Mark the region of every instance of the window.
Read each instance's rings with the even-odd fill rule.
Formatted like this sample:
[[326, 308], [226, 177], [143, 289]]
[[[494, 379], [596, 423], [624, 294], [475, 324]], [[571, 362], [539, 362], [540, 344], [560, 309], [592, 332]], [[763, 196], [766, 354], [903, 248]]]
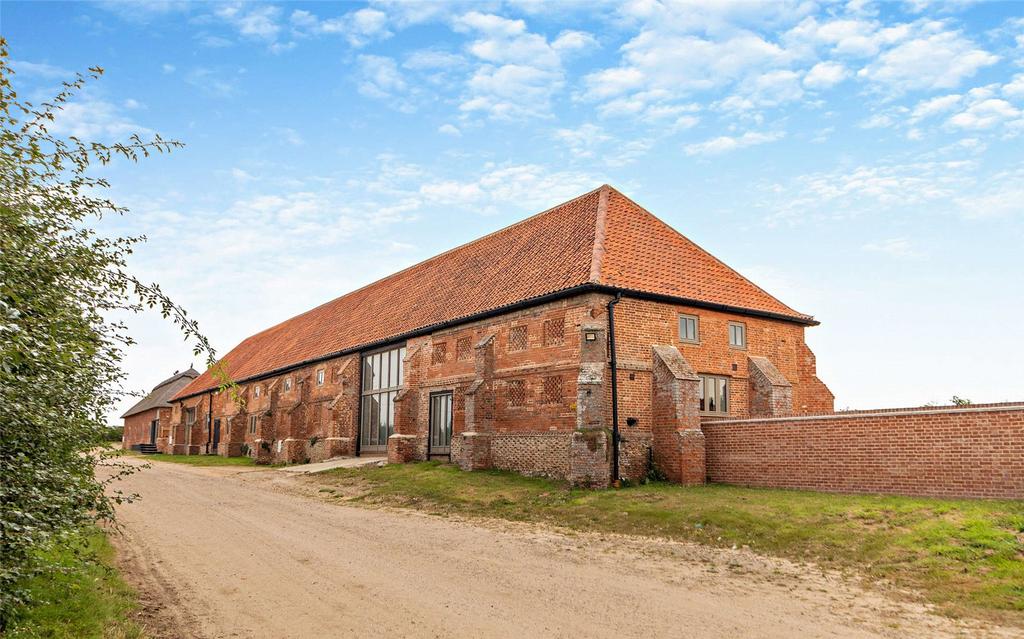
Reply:
[[562, 376], [543, 377], [543, 385], [541, 403], [546, 404], [558, 403], [562, 401]]
[[564, 330], [565, 322], [564, 318], [546, 320], [543, 325], [543, 342], [545, 346], [560, 345], [564, 343]]
[[190, 408], [186, 408], [185, 412], [185, 416], [186, 424], [190, 426], [195, 423], [196, 419], [196, 410], [195, 406]]
[[388, 350], [364, 355], [362, 359], [361, 405], [360, 412], [360, 446], [363, 451], [385, 451], [388, 438], [394, 432], [395, 420], [395, 399], [402, 387], [406, 349], [402, 346]]
[[508, 381], [506, 391], [507, 404], [511, 407], [520, 407], [526, 405], [526, 394], [525, 381], [520, 379]]
[[521, 351], [526, 349], [528, 345], [528, 328], [525, 324], [518, 326], [511, 327], [509, 331], [508, 346], [508, 351]]
[[254, 388], [254, 396], [255, 398], [259, 398], [261, 394], [261, 386], [257, 385]]
[[679, 314], [679, 338], [681, 342], [699, 344], [699, 321], [697, 316], [685, 314]]
[[251, 415], [249, 419], [249, 432], [252, 434], [256, 433], [257, 426], [258, 420], [258, 415]]
[[699, 408], [701, 413], [708, 414], [717, 414], [721, 415], [728, 414], [728, 379], [724, 377], [720, 377], [707, 375], [699, 375], [700, 380], [699, 395]]
[[729, 346], [737, 348], [746, 348], [746, 337], [745, 324], [738, 322], [729, 322]]
[[433, 344], [431, 359], [431, 364], [441, 364], [446, 361], [447, 353], [447, 342], [438, 342]]
[[459, 361], [465, 361], [472, 358], [471, 338], [465, 337], [457, 339], [456, 348], [456, 359]]
[[290, 377], [285, 379], [283, 383], [283, 390], [286, 392], [291, 390], [292, 386], [292, 380]]
[[325, 381], [325, 369], [319, 369], [316, 373], [316, 382], [317, 386], [322, 386]]

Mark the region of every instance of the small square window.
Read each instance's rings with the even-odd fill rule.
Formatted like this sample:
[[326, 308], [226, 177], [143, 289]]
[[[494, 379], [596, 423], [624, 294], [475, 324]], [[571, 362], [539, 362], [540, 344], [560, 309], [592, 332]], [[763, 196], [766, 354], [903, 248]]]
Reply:
[[511, 327], [509, 331], [508, 344], [508, 351], [521, 351], [526, 349], [528, 345], [528, 327], [525, 325]]
[[543, 325], [543, 337], [545, 346], [560, 345], [564, 344], [564, 332], [565, 322], [564, 318], [546, 320]]
[[283, 383], [283, 390], [287, 392], [291, 390], [292, 386], [292, 380], [290, 377], [285, 379]]
[[316, 384], [319, 386], [323, 386], [325, 379], [325, 369], [321, 369], [316, 371]]
[[679, 314], [679, 338], [681, 342], [699, 344], [699, 320], [697, 316], [685, 314]]
[[441, 364], [445, 362], [447, 357], [447, 342], [437, 342], [433, 344], [431, 359], [431, 364]]
[[737, 348], [746, 348], [747, 343], [746, 338], [745, 324], [738, 322], [729, 322], [729, 346]]
[[471, 340], [467, 337], [457, 339], [456, 348], [456, 357], [458, 361], [463, 361], [470, 360], [472, 356]]
[[509, 406], [520, 407], [526, 405], [526, 389], [524, 380], [509, 380], [507, 383], [507, 402]]

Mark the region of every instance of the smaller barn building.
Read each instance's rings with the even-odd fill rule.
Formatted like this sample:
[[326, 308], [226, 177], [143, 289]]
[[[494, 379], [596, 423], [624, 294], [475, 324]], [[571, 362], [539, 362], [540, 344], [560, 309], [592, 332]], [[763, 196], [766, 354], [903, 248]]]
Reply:
[[171, 422], [171, 398], [199, 376], [199, 372], [191, 368], [182, 372], [175, 371], [174, 375], [156, 385], [151, 392], [122, 415], [124, 422], [122, 441], [122, 449], [140, 450], [147, 452], [166, 452]]

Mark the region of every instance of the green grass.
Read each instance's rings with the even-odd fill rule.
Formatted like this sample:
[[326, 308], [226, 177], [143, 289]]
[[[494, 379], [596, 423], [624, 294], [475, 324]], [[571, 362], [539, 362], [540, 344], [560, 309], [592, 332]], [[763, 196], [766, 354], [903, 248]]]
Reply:
[[[36, 603], [26, 608], [12, 623], [4, 637], [8, 639], [46, 638], [51, 639], [131, 639], [144, 637], [142, 630], [130, 617], [136, 606], [134, 593], [121, 578], [113, 564], [114, 551], [103, 532], [95, 527], [82, 534], [77, 542], [54, 551], [52, 555], [68, 572], [55, 572], [35, 577], [27, 583]], [[92, 562], [82, 561], [88, 557]]]
[[829, 568], [856, 572], [920, 592], [946, 614], [971, 616], [1024, 627], [1024, 501], [947, 500], [866, 495], [838, 495], [805, 491], [758, 489], [723, 486], [686, 487], [662, 483], [605, 491], [572, 490], [562, 483], [496, 471], [465, 473], [453, 466], [433, 462], [354, 469], [339, 469], [307, 478], [321, 484], [321, 495], [357, 502], [416, 508], [430, 512], [547, 523], [576, 530], [610, 532], [685, 540], [725, 547], [746, 545], [761, 553], [814, 562]]
[[231, 457], [226, 457], [215, 455], [181, 455], [161, 454], [143, 455], [134, 451], [128, 452], [125, 453], [147, 460], [176, 463], [197, 466], [255, 466], [255, 462], [249, 456]]

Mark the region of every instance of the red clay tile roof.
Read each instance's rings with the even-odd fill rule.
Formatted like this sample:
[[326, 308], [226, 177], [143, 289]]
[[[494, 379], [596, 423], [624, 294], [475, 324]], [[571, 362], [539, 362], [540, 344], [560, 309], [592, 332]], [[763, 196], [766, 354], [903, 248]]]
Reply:
[[[410, 267], [247, 338], [223, 358], [228, 374], [238, 382], [316, 359], [386, 341], [439, 324], [445, 324], [557, 292], [587, 285], [610, 287], [765, 313], [803, 323], [813, 323], [812, 317], [794, 311], [750, 282], [614, 189], [607, 185], [491, 234]], [[217, 387], [208, 370], [175, 395], [176, 400]]]

